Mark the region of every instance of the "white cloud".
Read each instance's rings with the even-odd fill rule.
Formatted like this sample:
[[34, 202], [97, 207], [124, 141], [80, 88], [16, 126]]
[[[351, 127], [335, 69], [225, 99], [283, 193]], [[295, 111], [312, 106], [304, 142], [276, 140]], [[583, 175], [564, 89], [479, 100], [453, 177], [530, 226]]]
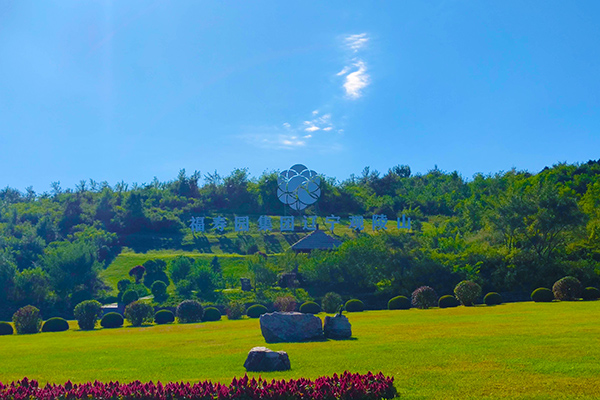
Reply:
[[305, 131], [312, 132], [322, 129], [316, 126], [312, 125], [305, 129]]
[[318, 114], [319, 112], [319, 110], [315, 110], [313, 111], [312, 112], [313, 117], [314, 116]]
[[289, 123], [286, 122], [284, 123], [283, 124], [284, 127], [289, 129], [291, 126]]
[[342, 76], [346, 74], [350, 71], [350, 67], [346, 66], [341, 70], [341, 71], [336, 74], [336, 76]]
[[360, 34], [350, 35], [345, 38], [346, 45], [355, 53], [366, 45], [369, 40], [366, 33], [362, 33]]
[[367, 66], [364, 60], [356, 56], [360, 49], [366, 46], [369, 40], [369, 38], [366, 33], [349, 35], [344, 38], [346, 47], [353, 52], [351, 63], [352, 64], [344, 66], [342, 70], [335, 75], [345, 77], [343, 85], [347, 97], [351, 99], [357, 99], [361, 97], [363, 89], [369, 85], [370, 81], [370, 76], [367, 72]]
[[324, 130], [322, 131], [330, 131], [334, 128], [330, 126], [322, 129]]

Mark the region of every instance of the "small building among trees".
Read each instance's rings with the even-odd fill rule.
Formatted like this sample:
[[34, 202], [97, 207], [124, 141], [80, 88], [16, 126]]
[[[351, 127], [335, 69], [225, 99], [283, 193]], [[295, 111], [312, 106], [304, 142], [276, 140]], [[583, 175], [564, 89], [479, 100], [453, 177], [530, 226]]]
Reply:
[[292, 250], [298, 253], [308, 253], [314, 250], [333, 250], [340, 246], [343, 243], [341, 241], [329, 235], [322, 231], [317, 229], [310, 234], [301, 239], [295, 243], [291, 246]]

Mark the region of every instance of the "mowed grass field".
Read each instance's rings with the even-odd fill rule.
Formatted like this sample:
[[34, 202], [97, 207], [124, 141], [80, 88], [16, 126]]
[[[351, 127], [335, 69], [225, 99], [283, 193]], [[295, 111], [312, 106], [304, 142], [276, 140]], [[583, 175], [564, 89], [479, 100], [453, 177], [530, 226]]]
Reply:
[[0, 381], [7, 382], [27, 376], [42, 382], [89, 381], [197, 381], [207, 379], [229, 383], [232, 377], [244, 375], [243, 363], [251, 347], [265, 345], [274, 350], [286, 350], [290, 356], [292, 369], [286, 372], [251, 374], [271, 378], [317, 377], [347, 370], [355, 372], [380, 371], [394, 377], [401, 399], [598, 399], [600, 394], [600, 302], [561, 302], [557, 303], [516, 303], [490, 307], [461, 307], [450, 309], [375, 311], [349, 314], [355, 340], [300, 343], [266, 344], [260, 332], [258, 319], [250, 319], [181, 325], [176, 324], [136, 328], [130, 327], [109, 330], [79, 331], [73, 321], [69, 332], [0, 336]]

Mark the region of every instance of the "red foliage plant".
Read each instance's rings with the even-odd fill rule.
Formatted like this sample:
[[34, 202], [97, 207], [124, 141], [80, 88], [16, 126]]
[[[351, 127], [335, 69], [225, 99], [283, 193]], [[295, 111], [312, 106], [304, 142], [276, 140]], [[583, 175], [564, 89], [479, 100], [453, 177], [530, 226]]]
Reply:
[[335, 374], [330, 377], [319, 377], [313, 381], [302, 378], [295, 380], [274, 380], [270, 382], [245, 376], [238, 379], [234, 378], [230, 385], [225, 385], [208, 381], [196, 383], [169, 382], [163, 385], [160, 381], [144, 383], [137, 381], [126, 384], [117, 382], [103, 383], [98, 381], [81, 384], [74, 384], [69, 381], [62, 385], [48, 384], [40, 388], [38, 381], [25, 379], [5, 385], [0, 382], [0, 400], [24, 399], [33, 400], [77, 399], [126, 400], [182, 400], [186, 399], [201, 400], [272, 399], [304, 399], [343, 400], [360, 399], [369, 400], [390, 399], [397, 395], [392, 377], [386, 377], [380, 372], [376, 374], [369, 373], [362, 375], [345, 372], [340, 375]]

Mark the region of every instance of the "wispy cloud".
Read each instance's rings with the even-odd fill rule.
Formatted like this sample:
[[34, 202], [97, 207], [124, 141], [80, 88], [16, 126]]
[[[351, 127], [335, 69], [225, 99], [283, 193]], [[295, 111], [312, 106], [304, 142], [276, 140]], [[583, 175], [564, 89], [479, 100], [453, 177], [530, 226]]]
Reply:
[[360, 34], [350, 35], [345, 38], [345, 42], [348, 47], [354, 52], [357, 52], [362, 48], [368, 43], [369, 39], [366, 33], [362, 33]]
[[355, 55], [368, 43], [370, 37], [365, 33], [349, 35], [344, 38], [345, 47], [351, 50], [353, 57], [351, 58], [350, 65], [344, 66], [342, 70], [335, 75], [338, 76], [345, 76], [343, 87], [347, 97], [354, 100], [361, 97], [365, 88], [370, 84], [370, 75], [366, 72], [368, 71], [366, 62], [361, 58]]

